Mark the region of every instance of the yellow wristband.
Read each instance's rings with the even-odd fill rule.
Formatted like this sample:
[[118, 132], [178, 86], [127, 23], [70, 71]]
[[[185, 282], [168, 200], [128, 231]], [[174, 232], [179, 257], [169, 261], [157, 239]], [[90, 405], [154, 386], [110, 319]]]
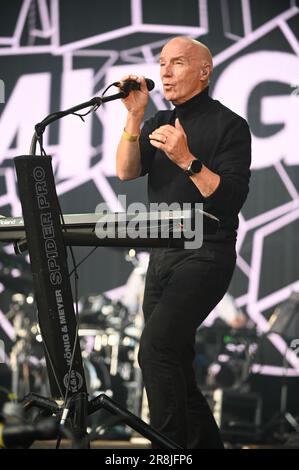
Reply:
[[129, 134], [124, 128], [123, 132], [122, 137], [126, 140], [130, 142], [135, 142], [139, 139], [139, 135], [133, 135]]
[[0, 424], [0, 449], [4, 449], [5, 447], [5, 445], [3, 437], [3, 433], [4, 425], [2, 424]]

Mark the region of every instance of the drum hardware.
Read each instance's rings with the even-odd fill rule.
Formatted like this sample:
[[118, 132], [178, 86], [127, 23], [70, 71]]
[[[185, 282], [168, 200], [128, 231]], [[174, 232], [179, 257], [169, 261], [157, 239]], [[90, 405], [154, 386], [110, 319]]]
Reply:
[[221, 326], [210, 326], [212, 327], [201, 328], [197, 331], [196, 338], [196, 346], [195, 367], [197, 379], [200, 386], [208, 390], [221, 388], [235, 390], [239, 389], [246, 384], [250, 376], [251, 366], [254, 357], [255, 343], [259, 340], [255, 330], [243, 328], [239, 330]]
[[[21, 326], [16, 329], [17, 339], [11, 350], [9, 358], [9, 362], [12, 373], [12, 390], [16, 397], [20, 400], [31, 391], [38, 393], [49, 393], [49, 387], [46, 368], [46, 364], [42, 347], [42, 339], [39, 327], [37, 323], [31, 325], [29, 320], [27, 318], [21, 320], [27, 327]], [[20, 314], [17, 314], [15, 323], [19, 323], [18, 318]]]
[[33, 295], [29, 293], [16, 292], [10, 296], [9, 311], [4, 315], [12, 323], [15, 335], [14, 342], [8, 355], [9, 359], [9, 367], [12, 379], [12, 385], [11, 386], [13, 395], [19, 400], [31, 391], [42, 393], [49, 393], [49, 388], [44, 355], [42, 347], [42, 339], [40, 329], [36, 319], [36, 314]]
[[88, 327], [92, 326], [97, 329], [101, 328], [105, 330], [110, 327], [116, 330], [122, 330], [124, 324], [128, 319], [128, 309], [119, 301], [111, 300], [107, 297], [103, 295], [90, 295], [85, 299], [81, 299], [80, 302], [81, 307], [79, 313], [79, 322], [82, 327]]
[[[276, 442], [285, 442], [292, 433], [299, 433], [298, 385], [299, 384], [298, 371], [294, 364], [292, 369], [289, 355], [296, 352], [297, 339], [299, 336], [299, 292], [293, 291], [289, 297], [277, 306], [273, 311], [268, 321], [269, 329], [265, 334], [261, 336], [256, 353], [256, 358], [251, 378], [251, 385], [254, 390], [261, 395], [263, 401], [262, 420], [263, 424], [261, 432], [264, 438]], [[279, 354], [277, 350], [274, 346], [274, 340], [280, 340], [284, 346]], [[270, 388], [271, 394], [268, 393]]]
[[116, 330], [112, 327], [105, 329], [95, 327], [94, 325], [89, 327], [85, 323], [84, 327], [80, 327], [78, 332], [80, 340], [83, 361], [83, 365], [85, 370], [88, 393], [92, 396], [97, 396], [101, 391], [112, 397], [118, 396], [118, 400], [129, 409], [133, 406], [137, 395], [136, 390], [134, 360], [135, 362], [135, 351], [138, 340], [134, 325], [127, 326], [123, 331]]

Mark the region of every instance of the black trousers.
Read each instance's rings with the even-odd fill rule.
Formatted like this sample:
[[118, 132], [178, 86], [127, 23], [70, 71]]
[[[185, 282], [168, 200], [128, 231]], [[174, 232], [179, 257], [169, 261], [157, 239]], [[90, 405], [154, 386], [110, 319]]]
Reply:
[[193, 367], [196, 330], [225, 294], [227, 290], [234, 270], [236, 258], [234, 244], [224, 245], [210, 243], [210, 245], [204, 244], [199, 250], [158, 248], [152, 249], [146, 280], [143, 308], [145, 320], [145, 326], [141, 337], [139, 353], [139, 361], [148, 398], [151, 426], [183, 447], [191, 449], [202, 448], [223, 448], [218, 427], [207, 403], [197, 386]]

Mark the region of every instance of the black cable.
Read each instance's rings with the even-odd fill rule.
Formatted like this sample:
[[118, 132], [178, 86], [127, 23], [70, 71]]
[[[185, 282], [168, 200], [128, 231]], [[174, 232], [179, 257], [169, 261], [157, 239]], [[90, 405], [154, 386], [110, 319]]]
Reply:
[[107, 87], [106, 88], [102, 94], [102, 98], [108, 90], [110, 88], [116, 84], [114, 82]]
[[[94, 247], [88, 254], [87, 256], [82, 259], [78, 264], [76, 262], [73, 249], [71, 246], [69, 247], [73, 263], [73, 270], [69, 274], [69, 278], [75, 273], [75, 278], [74, 285], [75, 293], [74, 297], [75, 303], [75, 313], [76, 323], [75, 340], [72, 352], [68, 374], [68, 378], [66, 386], [66, 389], [62, 411], [62, 415], [66, 409], [69, 409], [71, 402], [75, 395], [74, 395], [67, 401], [69, 390], [69, 385], [75, 352], [79, 335], [79, 331], [78, 298], [78, 281], [79, 277], [78, 275], [77, 268], [99, 247]], [[59, 448], [61, 441], [61, 435], [59, 435], [57, 441], [56, 445], [56, 449], [60, 449]], [[60, 207], [60, 215], [62, 219], [64, 228], [66, 232], [66, 226]]]
[[[70, 114], [77, 116], [81, 118], [83, 122], [85, 122], [83, 118], [92, 112], [97, 110], [99, 108], [99, 104], [97, 104], [95, 105], [85, 113], [83, 114], [74, 112]], [[112, 83], [106, 88], [102, 94], [102, 98], [104, 95], [108, 90], [108, 89], [112, 87], [115, 83]]]
[[[72, 352], [69, 369], [67, 378], [66, 387], [62, 410], [62, 415], [69, 404], [70, 407], [70, 402], [67, 401], [69, 392], [69, 386], [73, 364], [75, 354], [77, 345], [78, 337], [79, 324], [78, 317], [78, 281], [79, 277], [77, 271], [77, 266], [73, 249], [70, 245], [69, 248], [73, 265], [73, 271], [75, 275], [75, 287], [74, 285], [75, 291], [74, 299], [75, 307], [75, 318], [76, 322], [75, 339], [73, 347]], [[66, 226], [59, 201], [58, 202], [59, 208], [62, 221], [65, 232], [67, 231]], [[56, 448], [59, 448], [61, 438], [59, 435]], [[70, 400], [75, 396], [73, 395]]]
[[72, 441], [72, 448], [74, 449], [78, 449], [80, 448], [80, 444], [77, 437], [75, 435], [68, 427], [64, 426], [60, 426], [59, 433], [59, 437], [58, 437], [55, 449], [59, 449], [59, 445], [60, 447], [62, 437], [64, 437]]
[[43, 135], [41, 135], [43, 134], [39, 135], [37, 139], [40, 147], [40, 152], [41, 156], [47, 156], [43, 146]]
[[95, 106], [92, 107], [92, 108], [85, 113], [83, 114], [74, 112], [70, 114], [72, 114], [72, 115], [80, 117], [83, 122], [85, 122], [84, 117], [91, 113], [91, 112], [95, 110]]
[[62, 411], [62, 415], [59, 428], [58, 435], [56, 443], [56, 450], [59, 449], [61, 443], [61, 439], [63, 434], [63, 431], [66, 429], [65, 422], [68, 416], [71, 404], [71, 402], [75, 396], [76, 395], [74, 395], [69, 398]]
[[[92, 248], [87, 255], [82, 258], [76, 266], [76, 270], [83, 262], [85, 262], [92, 253], [98, 249], [98, 246], [97, 246], [93, 248]], [[71, 272], [70, 270], [69, 277], [71, 277], [75, 271], [75, 267]]]

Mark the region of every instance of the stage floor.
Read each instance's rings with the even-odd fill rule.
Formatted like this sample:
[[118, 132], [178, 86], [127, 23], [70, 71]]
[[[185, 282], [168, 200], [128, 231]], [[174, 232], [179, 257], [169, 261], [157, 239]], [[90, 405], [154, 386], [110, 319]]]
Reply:
[[[109, 440], [101, 439], [95, 440], [91, 442], [91, 449], [151, 449], [151, 443], [147, 439], [143, 438], [135, 438], [128, 440]], [[48, 441], [37, 441], [29, 448], [34, 449], [55, 449], [56, 445], [56, 441], [50, 440]], [[71, 449], [71, 441], [64, 439], [61, 441], [60, 448], [63, 449]]]

